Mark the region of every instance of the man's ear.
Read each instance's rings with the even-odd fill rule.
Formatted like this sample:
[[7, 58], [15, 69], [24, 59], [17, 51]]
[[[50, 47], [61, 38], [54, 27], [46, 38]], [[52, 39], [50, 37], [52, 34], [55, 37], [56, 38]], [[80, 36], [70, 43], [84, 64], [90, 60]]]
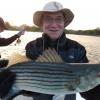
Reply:
[[10, 70], [5, 70], [1, 72], [0, 73], [0, 98], [2, 98], [6, 96], [10, 90], [15, 80], [15, 76], [16, 77], [14, 73], [9, 71]]

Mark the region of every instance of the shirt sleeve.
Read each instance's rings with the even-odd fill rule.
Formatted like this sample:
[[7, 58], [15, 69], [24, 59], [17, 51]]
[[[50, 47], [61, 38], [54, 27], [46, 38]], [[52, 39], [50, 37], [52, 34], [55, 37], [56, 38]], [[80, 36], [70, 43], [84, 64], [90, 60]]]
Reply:
[[18, 35], [14, 35], [14, 36], [7, 38], [0, 38], [0, 46], [6, 46], [10, 44], [16, 40], [16, 39], [20, 37]]
[[26, 56], [31, 59], [34, 60], [38, 57], [39, 53], [38, 54], [38, 50], [35, 43], [37, 41], [31, 41], [33, 42], [29, 42], [26, 46], [25, 48], [26, 52]]
[[84, 47], [80, 47], [79, 49], [78, 47], [77, 56], [77, 63], [88, 63], [89, 61], [86, 55], [86, 49]]

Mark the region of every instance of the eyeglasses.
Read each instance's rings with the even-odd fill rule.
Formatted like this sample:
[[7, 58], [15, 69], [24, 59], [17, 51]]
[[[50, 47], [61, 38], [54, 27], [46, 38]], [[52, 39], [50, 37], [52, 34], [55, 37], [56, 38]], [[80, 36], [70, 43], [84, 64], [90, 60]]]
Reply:
[[64, 22], [64, 18], [62, 17], [53, 18], [48, 16], [47, 18], [47, 16], [43, 18], [43, 21], [49, 24], [52, 24], [54, 21], [58, 24], [62, 24], [60, 23]]

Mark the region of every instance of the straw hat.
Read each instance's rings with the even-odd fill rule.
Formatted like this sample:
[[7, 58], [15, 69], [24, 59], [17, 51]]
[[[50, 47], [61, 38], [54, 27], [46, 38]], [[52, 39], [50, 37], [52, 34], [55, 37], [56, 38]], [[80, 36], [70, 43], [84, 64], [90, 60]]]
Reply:
[[33, 16], [33, 20], [34, 24], [38, 26], [39, 28], [41, 24], [41, 18], [45, 12], [60, 12], [58, 11], [63, 12], [65, 19], [65, 27], [69, 24], [71, 24], [69, 23], [73, 20], [74, 16], [74, 15], [70, 9], [64, 8], [63, 7], [59, 2], [51, 2], [47, 3], [44, 7], [42, 11], [36, 11]]

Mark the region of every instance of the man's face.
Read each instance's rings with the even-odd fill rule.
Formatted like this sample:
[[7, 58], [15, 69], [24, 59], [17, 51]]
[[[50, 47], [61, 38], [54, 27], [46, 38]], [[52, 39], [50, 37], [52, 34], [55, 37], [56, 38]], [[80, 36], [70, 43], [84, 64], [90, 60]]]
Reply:
[[43, 19], [42, 24], [42, 28], [43, 32], [49, 36], [52, 40], [54, 40], [58, 38], [62, 35], [64, 28], [64, 17], [62, 13], [61, 12], [58, 12], [54, 13], [45, 13], [43, 16], [43, 17], [42, 21]]

